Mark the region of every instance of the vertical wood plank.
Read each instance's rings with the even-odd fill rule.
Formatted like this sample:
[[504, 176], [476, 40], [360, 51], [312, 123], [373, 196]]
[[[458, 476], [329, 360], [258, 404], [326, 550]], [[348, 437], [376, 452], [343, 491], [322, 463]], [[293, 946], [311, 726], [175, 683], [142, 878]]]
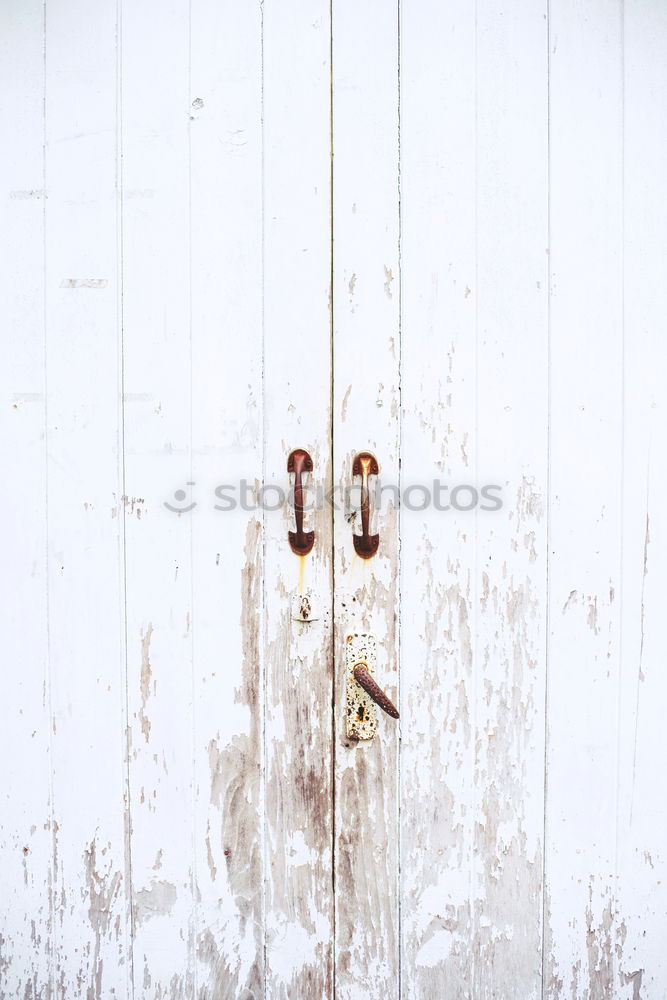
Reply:
[[[306, 516], [306, 530], [316, 531], [314, 549], [301, 559], [289, 547], [287, 533], [295, 528], [290, 506], [280, 506], [275, 487], [288, 487], [287, 462], [291, 450], [304, 447], [313, 459], [312, 488], [331, 489], [330, 248], [330, 23], [328, 2], [264, 2], [264, 301], [265, 560], [264, 565], [266, 796], [266, 995], [275, 1000], [297, 996], [332, 997], [333, 908], [332, 895], [331, 630], [331, 511], [326, 501]], [[316, 611], [306, 623], [293, 620], [292, 602], [300, 595], [308, 598]]]
[[333, 142], [333, 181], [334, 479], [339, 489], [334, 517], [335, 643], [334, 650], [336, 814], [334, 880], [336, 892], [336, 997], [396, 998], [399, 994], [398, 879], [398, 723], [381, 713], [377, 734], [370, 743], [347, 740], [345, 643], [348, 632], [373, 632], [377, 640], [377, 681], [397, 701], [398, 669], [398, 507], [390, 490], [385, 492], [382, 510], [373, 512], [370, 531], [380, 535], [379, 551], [368, 561], [355, 555], [352, 534], [360, 519], [345, 502], [345, 492], [353, 486], [352, 465], [356, 453], [370, 451], [378, 460], [381, 484], [399, 486], [399, 365], [400, 361], [398, 232], [398, 8], [391, 4], [380, 14], [371, 2], [351, 6], [334, 2], [332, 28]]
[[[474, 814], [475, 894], [473, 992], [480, 998], [502, 997], [535, 1000], [541, 995], [545, 697], [548, 450], [548, 148], [547, 5], [523, 0], [508, 7], [497, 0], [479, 0], [476, 10], [476, 273], [470, 296], [476, 315], [476, 440], [471, 472], [481, 500], [476, 510], [477, 623], [475, 645], [475, 769]], [[482, 492], [486, 483], [503, 485], [503, 509], [487, 512]]]
[[667, 10], [661, 5], [648, 5], [632, 0], [624, 5], [624, 90], [623, 94], [624, 172], [623, 316], [625, 333], [624, 378], [623, 560], [618, 825], [620, 887], [618, 901], [619, 933], [624, 941], [617, 979], [620, 997], [656, 1000], [664, 993], [667, 971], [662, 943], [667, 885], [664, 852], [664, 796], [655, 793], [662, 785], [667, 764], [664, 734], [664, 707], [666, 698], [664, 609], [667, 539], [663, 509], [667, 479], [664, 457], [667, 452], [664, 375], [667, 368], [665, 318], [667, 311], [665, 285], [667, 213], [667, 141], [664, 124], [667, 107], [667, 65], [663, 56], [667, 42]]
[[[476, 602], [474, 512], [458, 510], [451, 504], [451, 489], [471, 481], [475, 456], [475, 124], [475, 10], [465, 1], [447, 6], [425, 2], [401, 5], [401, 375], [403, 414], [401, 469], [404, 486], [425, 484], [431, 500], [424, 510], [403, 510], [401, 521], [401, 807], [401, 917], [402, 995], [406, 998], [467, 998], [473, 995], [473, 793], [475, 737], [474, 647]], [[415, 506], [426, 500], [415, 490]]]
[[117, 180], [117, 4], [55, 3], [46, 7], [46, 230], [45, 234], [46, 330], [46, 446], [48, 458], [48, 529], [49, 645], [51, 672], [55, 898], [55, 988], [57, 997], [127, 995], [131, 989], [127, 934], [125, 826], [125, 744], [122, 627], [122, 539], [116, 514], [121, 482], [119, 295]]
[[623, 355], [622, 316], [622, 59], [621, 7], [617, 2], [576, 4], [553, 0], [550, 7], [550, 321], [551, 335], [549, 632], [547, 794], [545, 861], [546, 894], [545, 995], [607, 996], [616, 994], [623, 943], [617, 912], [617, 803], [621, 578]]
[[242, 479], [254, 490], [262, 475], [262, 39], [261, 6], [193, 0], [192, 9], [191, 54], [191, 248], [193, 371], [193, 476], [200, 501], [192, 515], [193, 545], [193, 648], [195, 687], [195, 857], [197, 884], [197, 997], [221, 1000], [264, 996], [263, 871], [263, 706], [262, 685], [263, 557], [262, 512], [240, 508]]
[[[401, 24], [401, 171], [403, 307], [402, 396], [406, 412], [401, 454], [404, 483], [421, 478], [442, 484], [441, 507], [402, 517], [402, 618], [404, 677], [403, 793], [412, 822], [403, 834], [403, 982], [407, 996], [478, 995], [538, 996], [540, 985], [541, 856], [542, 852], [546, 524], [542, 515], [547, 471], [546, 205], [546, 27], [544, 11], [526, 7], [510, 12], [485, 4], [438, 12], [425, 43], [422, 17], [404, 9]], [[502, 489], [503, 509], [496, 512], [483, 490], [487, 485]], [[447, 55], [425, 59], [424, 43]], [[434, 123], [431, 107], [442, 109]]]
[[165, 502], [180, 511], [204, 500], [193, 484], [190, 250], [190, 168], [189, 131], [193, 97], [189, 84], [189, 11], [187, 2], [176, 2], [157, 10], [153, 4], [124, 4], [122, 12], [123, 277], [125, 482], [119, 506], [126, 533], [126, 567], [129, 775], [132, 815], [132, 861], [135, 996], [142, 997], [192, 998], [195, 992], [194, 849], [192, 615], [192, 514], [166, 509]]
[[0, 962], [0, 995], [8, 998], [28, 996], [45, 1000], [52, 990], [52, 922], [53, 884], [50, 782], [50, 700], [48, 666], [46, 524], [44, 313], [44, 22], [42, 3], [18, 2], [4, 4], [0, 16], [0, 82], [5, 97], [0, 114], [0, 142], [12, 155], [3, 157], [0, 166], [3, 240], [7, 256], [0, 274], [0, 292], [4, 315], [4, 355], [0, 373], [2, 464], [6, 478], [3, 500], [2, 549], [5, 571], [0, 603], [5, 660], [0, 676], [0, 699], [4, 715], [0, 736], [0, 755], [3, 762], [3, 790], [1, 848], [2, 884]]

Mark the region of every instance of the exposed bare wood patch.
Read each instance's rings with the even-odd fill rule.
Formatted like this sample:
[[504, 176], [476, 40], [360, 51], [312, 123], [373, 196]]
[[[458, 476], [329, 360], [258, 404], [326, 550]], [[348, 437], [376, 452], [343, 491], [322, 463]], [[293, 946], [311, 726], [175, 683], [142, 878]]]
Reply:
[[259, 649], [261, 626], [256, 612], [261, 603], [261, 522], [253, 519], [246, 528], [245, 563], [241, 576], [241, 625], [243, 658], [238, 683], [233, 693], [234, 703], [247, 709], [247, 728], [233, 737], [230, 743], [221, 746], [217, 738], [208, 743], [210, 775], [210, 801], [220, 819], [217, 827], [210, 820], [206, 835], [206, 855], [212, 882], [220, 882], [218, 893], [236, 913], [236, 940], [229, 940], [222, 923], [218, 928], [206, 927], [197, 942], [198, 959], [209, 969], [208, 982], [201, 995], [233, 999], [239, 996], [261, 996], [263, 987], [263, 948], [261, 898], [262, 856], [259, 834], [262, 707], [259, 690], [260, 678]]
[[97, 840], [92, 840], [84, 852], [85, 886], [85, 894], [88, 904], [88, 918], [94, 937], [93, 944], [85, 949], [88, 963], [88, 996], [99, 997], [103, 995], [104, 948], [103, 943], [117, 946], [122, 941], [121, 920], [120, 913], [114, 916], [115, 904], [122, 885], [122, 872], [113, 870], [113, 857], [108, 855], [110, 844], [98, 850]]
[[151, 692], [152, 670], [150, 660], [150, 644], [153, 627], [150, 622], [145, 633], [142, 633], [141, 642], [141, 661], [140, 682], [141, 704], [139, 715], [141, 730], [147, 743], [149, 742], [151, 725], [150, 720], [146, 712], [147, 703]]
[[135, 920], [139, 923], [157, 915], [166, 915], [170, 913], [177, 899], [177, 891], [175, 886], [167, 881], [157, 880], [152, 880], [148, 888], [139, 890], [134, 892], [134, 912]]

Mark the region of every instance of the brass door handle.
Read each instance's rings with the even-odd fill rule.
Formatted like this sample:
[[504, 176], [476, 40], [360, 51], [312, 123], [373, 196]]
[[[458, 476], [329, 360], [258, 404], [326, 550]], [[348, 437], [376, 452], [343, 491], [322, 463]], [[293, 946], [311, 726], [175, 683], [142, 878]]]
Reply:
[[353, 541], [356, 554], [365, 559], [369, 559], [377, 552], [379, 544], [379, 534], [369, 535], [370, 513], [369, 475], [379, 475], [379, 467], [376, 459], [372, 454], [365, 452], [357, 455], [354, 460], [352, 469], [353, 475], [361, 475], [361, 511], [362, 535], [353, 534]]
[[287, 466], [288, 472], [294, 472], [295, 476], [294, 493], [294, 507], [296, 528], [296, 532], [288, 531], [288, 537], [291, 548], [297, 555], [307, 555], [313, 547], [315, 535], [314, 531], [304, 532], [303, 527], [304, 512], [303, 501], [303, 472], [312, 472], [313, 464], [310, 456], [304, 449], [295, 449], [289, 456]]
[[398, 711], [391, 700], [376, 682], [369, 671], [367, 662], [361, 661], [354, 665], [353, 675], [358, 684], [363, 688], [377, 705], [386, 713], [397, 720], [400, 716]]

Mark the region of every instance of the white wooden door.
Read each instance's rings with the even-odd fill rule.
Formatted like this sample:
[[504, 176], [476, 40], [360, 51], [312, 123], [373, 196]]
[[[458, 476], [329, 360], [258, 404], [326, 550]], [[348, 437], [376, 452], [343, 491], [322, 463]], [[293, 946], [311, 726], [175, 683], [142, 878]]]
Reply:
[[[663, 1000], [667, 990], [667, 872], [663, 704], [667, 695], [662, 607], [667, 568], [666, 470], [667, 7], [658, 0], [400, 0], [256, 0], [2, 0], [1, 14], [3, 263], [0, 298], [2, 312], [3, 596], [0, 996], [5, 1000], [433, 1000]], [[350, 632], [375, 636], [377, 679], [400, 708], [400, 721], [382, 715], [372, 740], [348, 737], [346, 647]], [[380, 543], [372, 559], [355, 554], [354, 457], [367, 451], [379, 461], [369, 527]], [[316, 538], [308, 556], [295, 555], [288, 455], [301, 447], [312, 457], [305, 526]]]

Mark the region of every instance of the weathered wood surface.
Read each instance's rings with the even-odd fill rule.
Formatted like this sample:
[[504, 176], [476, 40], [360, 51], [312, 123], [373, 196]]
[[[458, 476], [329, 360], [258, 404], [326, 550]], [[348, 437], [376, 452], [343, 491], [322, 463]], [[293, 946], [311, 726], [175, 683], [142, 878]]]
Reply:
[[[7, 0], [0, 11], [4, 348], [0, 377], [4, 488], [0, 995], [5, 1000], [272, 998], [546, 998], [662, 1000], [667, 987], [664, 768], [666, 525], [664, 514], [667, 176], [667, 15], [662, 4], [634, 0], [452, 3], [222, 2]], [[376, 454], [382, 485], [409, 490], [410, 503], [372, 511], [381, 550], [370, 562], [355, 556], [351, 535], [359, 526], [340, 494], [305, 515], [317, 543], [302, 561], [288, 547], [293, 511], [257, 506], [260, 487], [288, 489], [287, 455], [298, 446], [313, 456], [309, 487], [348, 489], [356, 452]], [[344, 645], [349, 630], [375, 632], [378, 679], [401, 708], [399, 722], [382, 715], [372, 743], [346, 739]], [[445, 487], [499, 485], [502, 510], [418, 508], [436, 478]]]
[[[440, 9], [426, 53], [423, 49], [423, 9], [404, 9], [401, 46], [402, 392], [404, 415], [401, 460], [405, 483], [441, 481], [448, 486], [496, 484], [502, 487], [503, 510], [404, 512], [401, 519], [403, 740], [402, 745], [403, 808], [412, 821], [403, 825], [404, 992], [406, 996], [536, 997], [540, 995], [543, 818], [547, 444], [547, 125], [546, 24], [541, 6], [523, 4], [503, 12], [491, 2]], [[470, 491], [461, 490], [462, 507], [470, 503]], [[433, 103], [442, 110], [433, 128]], [[442, 38], [446, 52], [436, 56]]]
[[373, 632], [377, 641], [377, 680], [393, 696], [397, 688], [399, 588], [398, 557], [398, 509], [388, 498], [379, 512], [372, 501], [370, 532], [381, 536], [377, 555], [366, 561], [354, 551], [352, 532], [360, 532], [359, 496], [352, 495], [348, 506], [344, 492], [353, 485], [352, 467], [356, 453], [369, 452], [377, 458], [380, 483], [399, 484], [399, 349], [398, 22], [396, 16], [378, 19], [372, 3], [358, 8], [354, 17], [341, 5], [333, 7], [333, 271], [334, 481], [339, 486], [338, 507], [334, 512], [335, 664], [334, 734], [336, 795], [334, 884], [336, 896], [336, 996], [350, 1000], [362, 995], [371, 1000], [398, 1000], [400, 963], [398, 865], [400, 830], [398, 820], [398, 724], [381, 712], [377, 735], [369, 744], [347, 740], [345, 649], [347, 632]]
[[2, 466], [11, 483], [3, 499], [3, 558], [2, 621], [6, 652], [0, 672], [0, 693], [4, 714], [0, 735], [2, 762], [2, 801], [0, 812], [2, 926], [0, 930], [0, 994], [7, 997], [46, 996], [52, 985], [54, 938], [54, 839], [51, 734], [52, 726], [48, 660], [48, 607], [45, 323], [44, 110], [43, 5], [17, 3], [3, 8], [0, 38], [0, 72], [5, 92], [15, 87], [12, 103], [0, 106], [2, 137], [12, 133], [13, 158], [2, 160], [3, 237], [7, 253], [0, 275], [3, 310], [3, 362], [0, 366]]
[[[332, 862], [333, 788], [331, 728], [332, 672], [331, 613], [331, 519], [328, 505], [306, 513], [306, 530], [315, 530], [315, 545], [308, 555], [298, 556], [290, 550], [287, 531], [296, 529], [290, 503], [279, 510], [265, 510], [263, 586], [266, 604], [263, 620], [265, 671], [265, 901], [266, 995], [282, 1000], [301, 995], [333, 998], [333, 909]], [[324, 0], [307, 4], [293, 0], [264, 4], [263, 55], [264, 189], [264, 475], [266, 483], [287, 485], [287, 458], [294, 448], [305, 448], [313, 461], [310, 485], [328, 488], [331, 482], [330, 187], [330, 11]], [[309, 622], [293, 621], [293, 602], [297, 597], [312, 598]], [[275, 499], [267, 495], [267, 505], [275, 506]], [[312, 489], [306, 499], [315, 504]]]

